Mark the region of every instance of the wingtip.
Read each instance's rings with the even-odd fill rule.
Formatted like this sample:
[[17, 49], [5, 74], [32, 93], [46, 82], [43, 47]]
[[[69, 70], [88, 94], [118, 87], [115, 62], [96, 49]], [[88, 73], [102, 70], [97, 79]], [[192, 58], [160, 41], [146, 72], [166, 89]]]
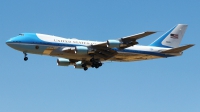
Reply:
[[196, 45], [194, 44], [189, 44], [191, 47]]
[[156, 33], [159, 31], [146, 31], [146, 33], [153, 33], [151, 34]]

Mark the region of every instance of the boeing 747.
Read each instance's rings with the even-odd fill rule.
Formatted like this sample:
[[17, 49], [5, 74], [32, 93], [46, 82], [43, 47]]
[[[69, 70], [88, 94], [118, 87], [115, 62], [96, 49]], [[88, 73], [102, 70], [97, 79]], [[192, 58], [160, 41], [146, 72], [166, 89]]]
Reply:
[[137, 61], [154, 59], [172, 57], [181, 55], [183, 51], [195, 45], [194, 44], [190, 44], [182, 46], [179, 46], [188, 25], [183, 24], [179, 24], [174, 27], [165, 33], [156, 40], [147, 46], [138, 45], [138, 40], [146, 36], [157, 33], [153, 31], [148, 31], [118, 39], [111, 39], [104, 42], [91, 41], [74, 39], [69, 39], [56, 36], [49, 35], [36, 33], [22, 33], [17, 36], [10, 39], [6, 42], [7, 45], [16, 50], [20, 51], [24, 53], [24, 61], [28, 61], [27, 53], [37, 54], [42, 55], [53, 56], [58, 57], [57, 62], [57, 66], [67, 66], [72, 65], [76, 68], [86, 70], [90, 67], [94, 68], [98, 68], [102, 66], [103, 62], [108, 61], [115, 61], [124, 62]]

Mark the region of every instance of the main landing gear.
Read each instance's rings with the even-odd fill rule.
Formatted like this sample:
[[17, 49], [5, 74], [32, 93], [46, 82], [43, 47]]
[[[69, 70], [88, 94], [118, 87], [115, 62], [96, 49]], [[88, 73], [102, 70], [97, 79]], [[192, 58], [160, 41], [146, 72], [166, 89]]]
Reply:
[[102, 66], [102, 64], [99, 59], [97, 59], [91, 58], [90, 61], [92, 63], [91, 67], [93, 68], [95, 68], [93, 67], [98, 68]]
[[24, 61], [27, 61], [28, 60], [27, 53], [23, 52], [24, 54]]
[[[98, 68], [102, 66], [102, 64], [99, 59], [97, 59], [91, 58], [90, 61], [91, 63], [91, 67], [94, 68]], [[88, 70], [87, 64], [85, 63], [83, 63], [82, 66], [85, 71]]]

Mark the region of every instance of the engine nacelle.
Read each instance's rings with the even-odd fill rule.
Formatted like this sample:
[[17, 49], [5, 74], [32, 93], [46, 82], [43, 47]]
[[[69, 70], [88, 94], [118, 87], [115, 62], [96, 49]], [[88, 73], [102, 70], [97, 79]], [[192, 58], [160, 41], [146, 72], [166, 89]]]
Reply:
[[60, 66], [69, 66], [71, 64], [69, 60], [69, 59], [62, 58], [58, 58], [57, 61], [57, 65]]
[[74, 68], [79, 69], [83, 69], [82, 64], [82, 63], [83, 62], [79, 61], [75, 63]]
[[75, 54], [88, 54], [88, 47], [82, 46], [76, 46], [75, 49]]
[[118, 40], [107, 40], [107, 47], [112, 48], [119, 48], [121, 46], [121, 42]]

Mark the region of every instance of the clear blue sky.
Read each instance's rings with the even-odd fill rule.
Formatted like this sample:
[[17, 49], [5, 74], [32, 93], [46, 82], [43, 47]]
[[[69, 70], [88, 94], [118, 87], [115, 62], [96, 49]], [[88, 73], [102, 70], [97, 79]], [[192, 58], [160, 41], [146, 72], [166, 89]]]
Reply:
[[[24, 0], [16, 1], [12, 1], [2, 1], [0, 5], [0, 33], [1, 37], [0, 46], [1, 50], [0, 61], [0, 112], [200, 112], [200, 59], [199, 44], [200, 40], [199, 36], [200, 24], [199, 22], [200, 18], [199, 12], [200, 0], [189, 1], [175, 0], [156, 1], [126, 0], [103, 0], [99, 1], [89, 0], [61, 0], [57, 1], [41, 0], [28, 1]], [[23, 32], [35, 32], [55, 35], [65, 37], [74, 37], [79, 39], [96, 40], [104, 41], [108, 39], [113, 39], [138, 33], [149, 30], [158, 31], [162, 31], [150, 36], [139, 40], [140, 44], [147, 45], [178, 23], [188, 24], [189, 26], [182, 42], [181, 45], [193, 43], [197, 45], [186, 51], [183, 56], [171, 58], [146, 61], [124, 63], [114, 62], [104, 64], [100, 69], [90, 69], [86, 72], [82, 70], [75, 70], [72, 66], [66, 67], [58, 67], [56, 63], [56, 57], [52, 57], [30, 54], [27, 62], [23, 62], [23, 54], [8, 47], [5, 43], [6, 40]]]

